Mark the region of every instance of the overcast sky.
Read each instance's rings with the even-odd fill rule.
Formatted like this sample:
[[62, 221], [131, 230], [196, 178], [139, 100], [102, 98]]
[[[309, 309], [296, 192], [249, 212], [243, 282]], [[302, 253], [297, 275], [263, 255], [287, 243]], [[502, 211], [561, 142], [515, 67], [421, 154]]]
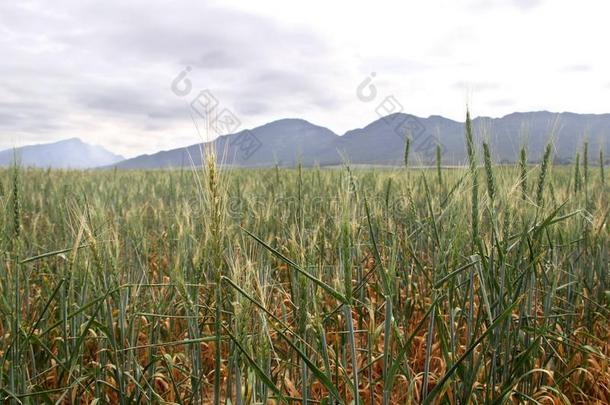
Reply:
[[[279, 118], [303, 118], [341, 134], [377, 119], [376, 106], [386, 97], [394, 95], [407, 112], [421, 116], [440, 115], [461, 121], [468, 101], [474, 114], [498, 117], [516, 111], [544, 110], [595, 113], [610, 112], [610, 53], [608, 49], [610, 8], [607, 1], [476, 0], [468, 1], [279, 1], [252, 0], [163, 2], [157, 1], [0, 1], [0, 149], [73, 137], [104, 146], [127, 157], [196, 143], [201, 139], [193, 123], [190, 102], [207, 88], [218, 102], [216, 112], [228, 109], [241, 123], [241, 128], [251, 128]], [[192, 90], [185, 96], [172, 92], [172, 82], [186, 67]], [[370, 76], [377, 93], [372, 102], [357, 96], [358, 86]], [[175, 88], [185, 91], [186, 82], [180, 81]], [[364, 86], [361, 94], [370, 95], [370, 87]]]

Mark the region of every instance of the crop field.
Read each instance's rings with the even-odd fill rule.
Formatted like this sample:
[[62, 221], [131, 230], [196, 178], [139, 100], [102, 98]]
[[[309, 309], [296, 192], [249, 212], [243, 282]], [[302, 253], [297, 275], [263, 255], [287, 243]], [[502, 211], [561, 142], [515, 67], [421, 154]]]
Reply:
[[467, 136], [470, 164], [464, 168], [324, 169], [316, 168], [220, 169], [211, 158], [203, 168], [156, 171], [68, 171], [7, 168], [0, 170], [0, 395], [5, 403], [118, 404], [176, 403], [245, 404], [311, 403], [316, 404], [462, 404], [477, 403], [608, 404], [610, 400], [610, 364], [609, 183], [595, 151], [585, 151], [578, 166], [553, 166], [550, 145], [545, 156], [524, 156], [516, 166], [491, 166], [487, 144], [480, 148]]

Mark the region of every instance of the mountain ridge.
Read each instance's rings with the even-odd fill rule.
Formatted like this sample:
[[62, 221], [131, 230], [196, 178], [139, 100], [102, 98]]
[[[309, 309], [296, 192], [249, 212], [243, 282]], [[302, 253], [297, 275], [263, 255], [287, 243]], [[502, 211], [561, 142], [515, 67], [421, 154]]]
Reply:
[[[301, 162], [305, 165], [339, 165], [346, 157], [351, 163], [399, 165], [403, 162], [404, 135], [409, 127], [414, 138], [412, 162], [430, 164], [435, 156], [434, 150], [437, 140], [443, 146], [443, 164], [463, 164], [466, 159], [464, 143], [464, 122], [457, 121], [438, 115], [431, 115], [425, 118], [403, 113], [396, 113], [375, 120], [360, 128], [350, 129], [341, 136], [326, 128], [302, 119], [282, 119], [234, 134], [224, 135], [214, 140], [217, 154], [230, 157], [224, 161], [226, 165], [249, 167], [270, 166], [276, 164], [290, 166]], [[538, 160], [548, 140], [554, 137], [557, 162], [569, 162], [587, 133], [593, 134], [589, 137], [591, 150], [608, 143], [610, 132], [610, 114], [580, 114], [568, 112], [556, 113], [544, 110], [538, 111], [510, 113], [498, 118], [488, 117], [477, 117], [472, 120], [477, 138], [489, 138], [496, 162], [515, 162], [522, 143], [527, 142], [530, 162]], [[199, 149], [205, 149], [201, 143], [145, 156], [145, 161], [139, 156], [119, 163], [115, 167], [126, 168], [148, 168], [181, 167], [186, 159], [179, 156], [188, 150], [190, 156], [198, 152], [198, 156], [192, 163], [201, 164]], [[280, 141], [300, 143], [301, 148], [305, 138], [310, 144], [306, 154], [293, 151], [286, 156], [278, 146], [278, 133], [267, 133], [278, 131], [283, 131]], [[253, 143], [259, 142], [263, 152], [257, 150], [250, 154], [238, 156], [244, 145], [239, 140], [254, 134]], [[290, 130], [286, 125], [301, 126], [301, 131]], [[319, 132], [312, 136], [311, 132]]]
[[[269, 122], [254, 128], [220, 136], [211, 142], [222, 162], [227, 166], [246, 167], [293, 166], [300, 162], [305, 166], [318, 165], [324, 166], [341, 164], [346, 160], [354, 164], [402, 165], [405, 135], [408, 129], [413, 139], [410, 160], [414, 164], [430, 164], [434, 162], [437, 142], [441, 145], [443, 164], [463, 164], [466, 160], [464, 137], [464, 122], [454, 120], [438, 115], [431, 115], [425, 118], [403, 113], [395, 113], [375, 120], [360, 128], [351, 129], [340, 135], [327, 128], [301, 118], [285, 118]], [[556, 113], [543, 110], [526, 112], [515, 112], [499, 117], [477, 117], [472, 120], [474, 131], [480, 145], [482, 138], [490, 142], [494, 160], [499, 163], [516, 162], [521, 145], [527, 144], [529, 162], [537, 162], [550, 138], [554, 138], [554, 160], [559, 163], [569, 163], [586, 138], [590, 144], [590, 151], [596, 154], [600, 147], [608, 145], [610, 141], [610, 114], [581, 114], [569, 112]], [[165, 150], [124, 159], [105, 150], [108, 162], [88, 165], [80, 160], [69, 167], [90, 167], [136, 169], [149, 169], [179, 167], [202, 164], [205, 160], [202, 152], [206, 149], [205, 143], [196, 143], [187, 146]], [[72, 138], [49, 144], [30, 145], [22, 148], [37, 148], [65, 143], [80, 147], [103, 148], [87, 144], [78, 138]], [[0, 152], [0, 166], [2, 162], [8, 150]], [[61, 167], [66, 167], [67, 158], [63, 156]]]
[[39, 143], [0, 151], [0, 166], [5, 166], [12, 165], [17, 157], [17, 161], [20, 165], [28, 167], [72, 169], [84, 169], [112, 165], [124, 160], [124, 157], [111, 152], [101, 146], [87, 143], [76, 137], [70, 138], [48, 143]]

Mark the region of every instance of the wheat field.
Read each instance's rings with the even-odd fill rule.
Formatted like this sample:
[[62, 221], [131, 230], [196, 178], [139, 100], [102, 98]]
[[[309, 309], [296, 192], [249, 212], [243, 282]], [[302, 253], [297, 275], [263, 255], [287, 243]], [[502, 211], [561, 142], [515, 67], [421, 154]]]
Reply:
[[489, 145], [479, 145], [466, 133], [470, 164], [463, 168], [382, 168], [325, 170], [320, 168], [223, 169], [211, 157], [204, 168], [151, 171], [72, 171], [7, 168], [0, 171], [0, 356], [1, 362], [0, 393], [5, 403], [116, 404], [277, 404], [281, 403], [436, 404], [610, 404], [610, 357], [609, 189], [607, 176], [592, 152], [576, 166], [553, 166], [551, 145], [544, 156], [525, 156], [514, 166], [494, 166]]

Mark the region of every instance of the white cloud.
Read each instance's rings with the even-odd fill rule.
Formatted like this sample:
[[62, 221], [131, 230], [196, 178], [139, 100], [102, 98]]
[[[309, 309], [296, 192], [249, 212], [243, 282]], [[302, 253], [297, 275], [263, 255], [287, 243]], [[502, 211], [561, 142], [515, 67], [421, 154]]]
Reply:
[[[94, 3], [62, 0], [51, 6], [42, 1], [0, 3], [0, 78], [0, 148], [77, 136], [127, 156], [185, 145], [200, 140], [189, 115], [188, 102], [169, 91], [172, 79], [188, 65], [194, 94], [209, 87], [223, 106], [234, 111], [246, 128], [284, 117], [301, 117], [340, 133], [376, 120], [375, 103], [387, 95], [395, 95], [407, 112], [423, 116], [435, 114], [461, 120], [467, 100], [477, 115], [500, 116], [514, 111], [545, 110], [604, 113], [610, 103], [607, 73], [610, 69], [610, 56], [604, 51], [610, 28], [605, 21], [610, 9], [605, 2], [584, 1], [577, 8], [571, 1], [511, 0], [456, 2], [445, 0], [422, 2], [389, 1], [369, 2], [326, 1], [292, 2], [269, 0], [192, 1], [179, 3], [134, 1]], [[374, 71], [379, 97], [368, 104], [356, 98], [356, 87]]]

